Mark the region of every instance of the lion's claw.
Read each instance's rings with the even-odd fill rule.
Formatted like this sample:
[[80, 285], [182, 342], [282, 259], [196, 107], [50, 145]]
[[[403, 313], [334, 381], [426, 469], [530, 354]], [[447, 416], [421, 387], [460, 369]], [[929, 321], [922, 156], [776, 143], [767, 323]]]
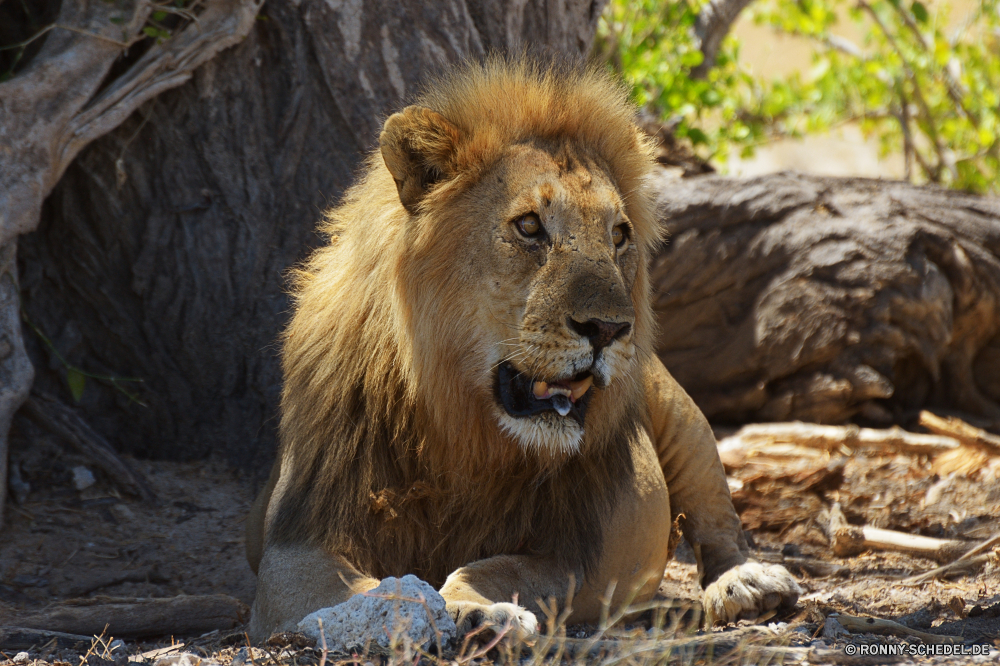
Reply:
[[480, 604], [473, 602], [453, 602], [448, 604], [448, 609], [455, 620], [459, 635], [465, 634], [483, 625], [495, 633], [501, 633], [509, 623], [508, 634], [520, 640], [537, 632], [538, 624], [535, 614], [513, 603], [497, 603], [489, 605]]
[[788, 571], [780, 565], [766, 565], [756, 562], [747, 562], [726, 572], [706, 588], [704, 594], [704, 607], [708, 624], [724, 624], [742, 619], [753, 619], [768, 611], [781, 607], [791, 607], [795, 605], [802, 590]]

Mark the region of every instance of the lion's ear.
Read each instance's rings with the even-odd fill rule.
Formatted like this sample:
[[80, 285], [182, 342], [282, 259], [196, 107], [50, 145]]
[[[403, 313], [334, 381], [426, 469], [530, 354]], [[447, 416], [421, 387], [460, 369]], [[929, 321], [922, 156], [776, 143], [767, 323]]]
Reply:
[[434, 183], [453, 174], [452, 157], [460, 136], [460, 131], [440, 114], [422, 106], [410, 106], [387, 118], [379, 139], [381, 152], [386, 165], [395, 180], [401, 202], [413, 214], [419, 202]]

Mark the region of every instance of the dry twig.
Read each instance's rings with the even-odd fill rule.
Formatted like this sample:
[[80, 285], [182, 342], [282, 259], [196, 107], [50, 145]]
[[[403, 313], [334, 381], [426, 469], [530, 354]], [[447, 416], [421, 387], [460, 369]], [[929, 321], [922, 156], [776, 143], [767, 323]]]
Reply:
[[843, 614], [838, 614], [835, 619], [845, 628], [853, 633], [866, 633], [898, 636], [902, 637], [911, 636], [919, 638], [926, 643], [961, 643], [965, 640], [959, 636], [926, 633], [905, 626], [894, 621], [868, 617], [860, 617]]
[[939, 578], [960, 573], [966, 573], [977, 570], [990, 559], [991, 553], [984, 552], [1000, 545], [1000, 533], [976, 546], [951, 563], [945, 565], [924, 573], [906, 578], [903, 583], [918, 584], [934, 578]]
[[957, 440], [962, 444], [979, 449], [992, 456], [1000, 456], [1000, 437], [987, 432], [955, 417], [941, 417], [925, 410], [920, 412], [918, 424], [935, 434], [951, 437]]
[[952, 560], [964, 554], [969, 548], [969, 543], [964, 541], [939, 539], [868, 526], [849, 525], [838, 502], [834, 502], [829, 511], [829, 519], [827, 530], [833, 552], [839, 557], [849, 557], [869, 549], [898, 551], [943, 562]]

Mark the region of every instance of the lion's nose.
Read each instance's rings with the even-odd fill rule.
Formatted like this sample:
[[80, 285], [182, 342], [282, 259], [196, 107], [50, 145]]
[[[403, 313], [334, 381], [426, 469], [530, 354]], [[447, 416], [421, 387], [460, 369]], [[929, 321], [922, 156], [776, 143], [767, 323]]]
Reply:
[[627, 335], [631, 325], [627, 322], [611, 322], [593, 318], [583, 322], [579, 322], [569, 317], [569, 326], [580, 335], [589, 339], [594, 349], [595, 358], [600, 351], [615, 339]]

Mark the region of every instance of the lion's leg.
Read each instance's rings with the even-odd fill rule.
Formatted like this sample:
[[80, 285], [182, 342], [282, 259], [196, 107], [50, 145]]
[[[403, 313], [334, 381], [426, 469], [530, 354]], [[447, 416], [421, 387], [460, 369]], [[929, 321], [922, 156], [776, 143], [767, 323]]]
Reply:
[[297, 623], [307, 615], [319, 609], [345, 602], [353, 595], [375, 588], [379, 580], [361, 575], [344, 557], [332, 555], [319, 548], [308, 546], [271, 546], [265, 549], [258, 568], [257, 588], [248, 629], [249, 636], [255, 642], [262, 641], [275, 632], [295, 630]]
[[[453, 572], [440, 590], [462, 632], [482, 622], [497, 630], [510, 620], [514, 629], [527, 633], [534, 631], [538, 624], [539, 601], [547, 603], [554, 598], [560, 608], [564, 607], [572, 577], [574, 583], [571, 622], [594, 622], [599, 619], [608, 592], [613, 591], [609, 603], [613, 612], [623, 603], [645, 601], [654, 595], [662, 578], [667, 558], [670, 522], [664, 519], [670, 512], [666, 486], [651, 443], [644, 432], [639, 442], [632, 442], [635, 483], [624, 491], [605, 526], [602, 551], [596, 566], [586, 577], [582, 570], [573, 571], [544, 558], [516, 555], [502, 555], [474, 562]], [[516, 593], [519, 606], [510, 602]]]
[[714, 436], [705, 417], [691, 399], [669, 374], [660, 361], [654, 356], [647, 379], [647, 397], [650, 409], [652, 437], [669, 491], [673, 515], [684, 514], [682, 529], [698, 560], [700, 581], [705, 590], [705, 610], [709, 622], [728, 622], [744, 617], [751, 618], [780, 606], [794, 605], [801, 590], [789, 573], [779, 565], [763, 565], [748, 560], [749, 550], [744, 537], [740, 520], [734, 509]]
[[440, 591], [445, 600], [449, 612], [455, 620], [460, 635], [482, 624], [497, 632], [510, 622], [511, 631], [521, 636], [536, 632], [538, 627], [536, 615], [524, 606], [530, 606], [537, 610], [534, 599], [565, 598], [571, 573], [546, 559], [519, 555], [501, 555], [473, 562], [454, 571], [447, 579]]

